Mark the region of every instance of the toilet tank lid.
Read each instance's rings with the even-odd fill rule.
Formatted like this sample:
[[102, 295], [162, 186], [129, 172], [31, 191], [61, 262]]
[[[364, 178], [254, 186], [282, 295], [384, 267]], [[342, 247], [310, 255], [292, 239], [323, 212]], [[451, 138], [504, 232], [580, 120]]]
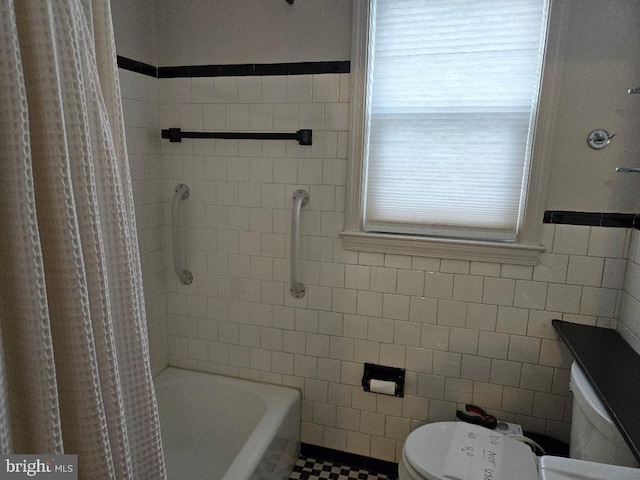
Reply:
[[495, 477], [496, 480], [512, 479], [525, 480], [538, 480], [538, 471], [535, 457], [528, 446], [518, 441], [480, 426], [457, 422], [437, 422], [420, 427], [410, 434], [405, 443], [403, 457], [407, 463], [426, 480], [439, 480], [444, 479], [448, 468], [449, 453], [454, 447], [455, 435], [458, 428], [484, 435], [488, 433], [502, 436], [504, 450], [501, 456], [502, 460], [500, 464], [500, 476]]

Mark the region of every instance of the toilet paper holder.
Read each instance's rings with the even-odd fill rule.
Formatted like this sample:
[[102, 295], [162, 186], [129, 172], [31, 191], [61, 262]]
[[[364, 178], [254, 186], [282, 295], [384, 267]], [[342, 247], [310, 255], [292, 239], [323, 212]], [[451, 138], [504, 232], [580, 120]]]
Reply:
[[[369, 392], [380, 393], [400, 397], [404, 397], [405, 369], [379, 365], [368, 363], [364, 363], [364, 371], [362, 379], [362, 385], [364, 390]], [[391, 389], [385, 388], [390, 385], [385, 382], [391, 382], [396, 385], [391, 394]], [[373, 389], [371, 387], [372, 380], [377, 381]]]

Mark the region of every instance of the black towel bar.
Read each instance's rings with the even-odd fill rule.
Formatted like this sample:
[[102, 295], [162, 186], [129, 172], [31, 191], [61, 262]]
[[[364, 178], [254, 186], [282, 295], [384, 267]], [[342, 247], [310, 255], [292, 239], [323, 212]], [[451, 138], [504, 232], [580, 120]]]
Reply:
[[303, 129], [293, 133], [278, 133], [254, 132], [250, 133], [244, 132], [193, 132], [183, 131], [179, 128], [162, 129], [162, 138], [170, 139], [170, 142], [181, 142], [183, 138], [208, 138], [231, 139], [244, 139], [267, 140], [296, 140], [301, 145], [312, 145], [312, 130], [308, 129]]

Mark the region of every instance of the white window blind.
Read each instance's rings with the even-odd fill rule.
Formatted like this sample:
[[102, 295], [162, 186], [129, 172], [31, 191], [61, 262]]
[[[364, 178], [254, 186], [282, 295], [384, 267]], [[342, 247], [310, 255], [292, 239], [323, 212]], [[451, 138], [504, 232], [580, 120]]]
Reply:
[[548, 6], [546, 0], [378, 0], [373, 4], [369, 62], [366, 142], [365, 231], [407, 233], [506, 241], [515, 241], [525, 196], [533, 129], [541, 74]]

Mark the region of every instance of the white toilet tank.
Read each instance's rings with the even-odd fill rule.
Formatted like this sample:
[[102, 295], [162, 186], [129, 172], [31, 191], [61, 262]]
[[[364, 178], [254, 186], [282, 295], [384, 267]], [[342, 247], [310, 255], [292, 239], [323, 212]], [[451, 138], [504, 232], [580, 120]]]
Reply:
[[578, 459], [623, 466], [638, 467], [639, 465], [596, 393], [583, 372], [574, 361], [571, 368], [571, 389], [573, 393], [573, 407], [570, 446], [570, 457]]

